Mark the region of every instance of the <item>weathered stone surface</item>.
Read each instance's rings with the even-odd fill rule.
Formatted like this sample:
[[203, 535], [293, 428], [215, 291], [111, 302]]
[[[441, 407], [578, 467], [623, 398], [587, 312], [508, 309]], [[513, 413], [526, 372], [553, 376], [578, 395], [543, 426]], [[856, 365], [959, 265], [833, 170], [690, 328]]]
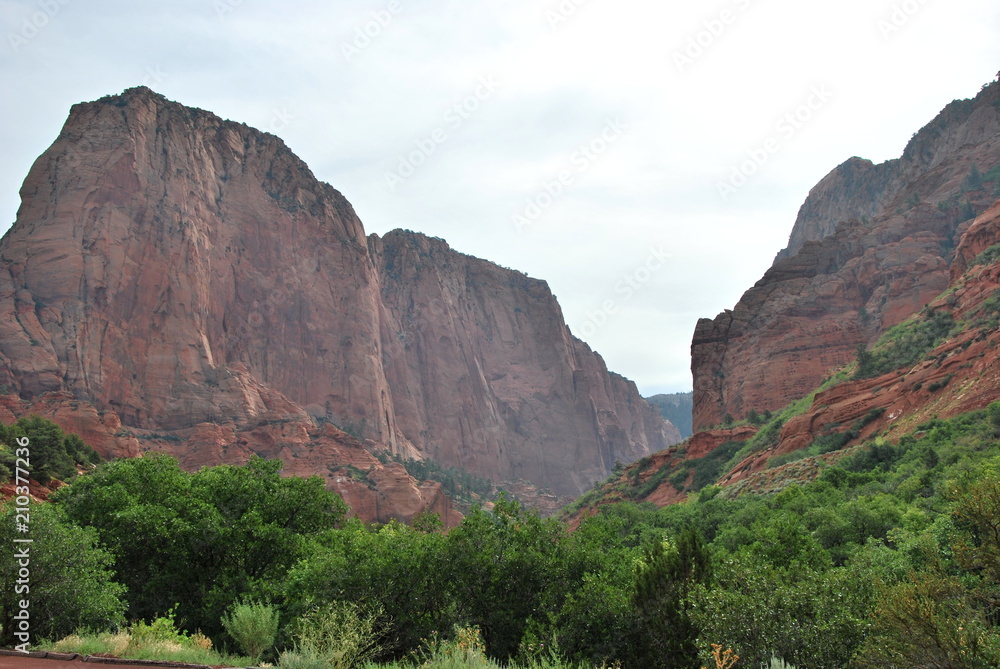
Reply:
[[[417, 483], [370, 455], [379, 448], [412, 458], [429, 457], [497, 480], [522, 478], [561, 494], [577, 494], [608, 473], [616, 460], [631, 461], [680, 438], [637, 393], [634, 384], [608, 372], [602, 359], [570, 334], [547, 284], [451, 250], [445, 242], [402, 231], [367, 238], [355, 211], [339, 192], [317, 180], [279, 139], [139, 88], [74, 107], [58, 139], [35, 163], [24, 183], [18, 220], [0, 244], [0, 383], [9, 393], [2, 405], [11, 418], [34, 409], [86, 437], [104, 456], [129, 456], [152, 449], [174, 453], [186, 467], [243, 462], [253, 454], [283, 458], [288, 474], [320, 474], [368, 519], [409, 518], [428, 508], [452, 513], [438, 486]], [[364, 473], [364, 482], [344, 473], [347, 464]]]
[[956, 282], [971, 266], [976, 257], [994, 245], [1000, 243], [1000, 200], [975, 220], [962, 237], [951, 267], [951, 279]]
[[562, 495], [578, 494], [609, 473], [616, 461], [629, 462], [681, 440], [677, 431], [640, 397], [634, 384], [608, 371], [602, 359], [568, 331], [559, 306], [546, 283], [451, 250], [443, 241], [397, 230], [380, 239], [373, 235], [368, 241], [379, 274], [382, 293], [383, 363], [393, 398], [395, 439], [440, 462], [452, 463], [497, 481], [524, 479]]
[[973, 188], [967, 180], [975, 165], [982, 173], [1000, 163], [1000, 82], [987, 86], [975, 100], [955, 101], [911, 139], [901, 159], [877, 166], [855, 159], [846, 162], [814, 188], [801, 212], [788, 247], [795, 254], [782, 253], [765, 275], [731, 311], [698, 322], [692, 342], [692, 369], [694, 380], [694, 425], [696, 430], [720, 423], [727, 414], [739, 420], [750, 410], [776, 410], [810, 392], [834, 368], [854, 358], [858, 345], [872, 343], [883, 331], [914, 314], [949, 285], [955, 243], [969, 225], [962, 210], [985, 211], [995, 199], [993, 182]]
[[895, 175], [899, 160], [887, 161], [878, 165], [862, 158], [852, 157], [832, 171], [812, 189], [799, 211], [787, 247], [777, 254], [776, 261], [794, 256], [806, 242], [820, 240], [834, 233], [838, 224], [848, 220], [864, 220], [874, 218], [903, 185]]

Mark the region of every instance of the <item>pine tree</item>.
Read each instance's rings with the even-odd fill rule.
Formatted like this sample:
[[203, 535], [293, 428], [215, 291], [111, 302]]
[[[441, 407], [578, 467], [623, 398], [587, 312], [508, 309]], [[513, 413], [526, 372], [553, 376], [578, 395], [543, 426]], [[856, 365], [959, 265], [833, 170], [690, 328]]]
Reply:
[[647, 552], [646, 566], [637, 575], [633, 600], [641, 626], [637, 641], [638, 665], [652, 668], [679, 668], [698, 667], [698, 650], [695, 644], [699, 631], [688, 616], [688, 594], [695, 583], [708, 583], [711, 579], [710, 557], [701, 537], [694, 529], [687, 529], [679, 535], [675, 546], [667, 547], [659, 543]]

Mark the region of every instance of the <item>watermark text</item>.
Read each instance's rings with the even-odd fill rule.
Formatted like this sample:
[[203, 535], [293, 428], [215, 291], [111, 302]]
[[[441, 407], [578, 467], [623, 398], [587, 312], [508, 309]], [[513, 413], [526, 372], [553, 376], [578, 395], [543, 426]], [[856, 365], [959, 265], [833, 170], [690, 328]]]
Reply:
[[17, 577], [13, 583], [14, 593], [22, 598], [16, 600], [13, 617], [13, 636], [19, 643], [14, 647], [18, 652], [28, 653], [30, 645], [30, 600], [26, 598], [30, 593], [30, 546], [32, 539], [28, 537], [30, 526], [30, 493], [29, 482], [30, 458], [29, 439], [25, 437], [16, 438], [15, 463], [15, 528], [19, 536], [14, 539], [15, 558], [17, 562]]

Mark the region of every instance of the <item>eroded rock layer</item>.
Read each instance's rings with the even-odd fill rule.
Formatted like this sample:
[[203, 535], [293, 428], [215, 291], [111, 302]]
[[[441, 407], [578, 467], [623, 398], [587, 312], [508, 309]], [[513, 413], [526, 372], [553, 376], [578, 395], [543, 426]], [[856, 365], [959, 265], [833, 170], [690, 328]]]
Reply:
[[[547, 284], [454, 251], [442, 241], [403, 231], [368, 237], [348, 200], [313, 174], [277, 137], [166, 100], [142, 87], [75, 107], [55, 143], [36, 161], [24, 183], [17, 221], [0, 244], [0, 383], [7, 391], [2, 410], [12, 416], [35, 410], [88, 437], [105, 456], [131, 456], [150, 449], [172, 452], [188, 467], [244, 461], [254, 454], [283, 458], [289, 474], [322, 474], [366, 519], [411, 518], [422, 510], [448, 511], [440, 486], [416, 483], [397, 465], [384, 465], [370, 453], [382, 449], [410, 458], [428, 457], [498, 480], [521, 478], [561, 494], [577, 494], [611, 470], [616, 460], [628, 462], [679, 440], [676, 430], [639, 396], [634, 384], [608, 372], [600, 356], [570, 334]], [[365, 475], [364, 482], [344, 474], [347, 465]]]
[[722, 423], [727, 415], [739, 420], [751, 410], [776, 410], [810, 392], [832, 369], [854, 358], [858, 345], [872, 343], [882, 332], [908, 318], [948, 287], [956, 244], [972, 219], [992, 205], [1000, 182], [985, 178], [1000, 162], [1000, 83], [992, 83], [973, 100], [954, 101], [912, 139], [901, 158], [877, 166], [857, 158], [845, 162], [815, 187], [800, 212], [788, 245], [762, 279], [742, 297], [734, 309], [698, 322], [692, 342], [695, 430]]

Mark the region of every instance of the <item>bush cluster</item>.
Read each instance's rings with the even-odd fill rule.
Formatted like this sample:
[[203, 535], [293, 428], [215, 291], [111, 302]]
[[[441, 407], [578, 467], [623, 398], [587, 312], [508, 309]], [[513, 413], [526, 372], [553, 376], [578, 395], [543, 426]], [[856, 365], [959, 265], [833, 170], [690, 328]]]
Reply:
[[951, 313], [943, 309], [927, 310], [920, 315], [888, 330], [871, 350], [863, 346], [858, 347], [857, 368], [855, 374], [855, 379], [873, 378], [904, 367], [911, 367], [945, 339], [953, 329], [955, 322]]
[[[164, 455], [109, 463], [77, 479], [36, 512], [50, 561], [39, 565], [40, 602], [51, 602], [51, 639], [86, 628], [112, 635], [123, 628], [141, 644], [154, 638], [178, 646], [205, 645], [287, 667], [462, 666], [499, 667], [702, 667], [739, 657], [737, 667], [795, 666], [819, 669], [938, 666], [984, 669], [1000, 663], [1000, 447], [1000, 402], [986, 409], [922, 425], [895, 444], [877, 439], [823, 470], [818, 479], [769, 495], [745, 495], [731, 500], [710, 485], [685, 503], [660, 509], [628, 502], [604, 506], [572, 532], [502, 497], [491, 510], [474, 508], [459, 526], [445, 533], [436, 523], [370, 525], [344, 518], [344, 506], [316, 480], [281, 479], [279, 463], [256, 460], [244, 467], [214, 467], [189, 475]], [[0, 576], [8, 583], [16, 563], [0, 560]], [[0, 541], [8, 541], [13, 523], [0, 517]], [[7, 614], [13, 604], [0, 599], [0, 613]]]
[[47, 485], [52, 479], [68, 480], [76, 476], [78, 468], [87, 468], [102, 462], [101, 457], [76, 434], [67, 434], [55, 423], [39, 416], [34, 415], [20, 419], [8, 426], [0, 425], [0, 480], [6, 480], [13, 477], [16, 464], [15, 452], [17, 440], [23, 437], [28, 437], [30, 454], [30, 478]]

